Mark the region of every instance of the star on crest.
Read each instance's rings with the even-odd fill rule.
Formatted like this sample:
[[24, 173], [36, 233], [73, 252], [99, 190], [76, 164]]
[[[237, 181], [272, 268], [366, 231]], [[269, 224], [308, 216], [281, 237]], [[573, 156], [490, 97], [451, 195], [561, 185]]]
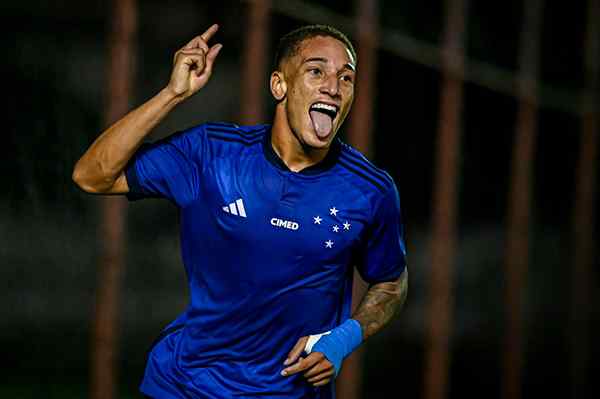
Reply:
[[334, 242], [330, 240], [326, 240], [328, 241], [325, 241], [325, 247], [328, 248], [332, 248], [334, 243]]
[[317, 216], [312, 218], [314, 219], [314, 224], [318, 224], [320, 225], [322, 220], [323, 219], [319, 217], [321, 216]]
[[345, 231], [346, 230], [350, 230], [351, 224], [346, 221], [343, 225]]
[[332, 228], [333, 231], [337, 233], [338, 231], [339, 233], [339, 227], [338, 225], [334, 225]]
[[335, 206], [331, 208], [330, 209], [330, 215], [337, 216], [338, 208], [337, 210]]

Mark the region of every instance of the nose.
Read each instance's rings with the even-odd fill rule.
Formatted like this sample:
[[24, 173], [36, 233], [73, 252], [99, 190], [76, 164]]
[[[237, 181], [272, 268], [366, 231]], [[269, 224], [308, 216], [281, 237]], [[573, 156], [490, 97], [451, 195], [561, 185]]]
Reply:
[[324, 80], [320, 90], [322, 93], [330, 95], [331, 97], [335, 97], [339, 96], [339, 81], [336, 75], [330, 75], [325, 79]]

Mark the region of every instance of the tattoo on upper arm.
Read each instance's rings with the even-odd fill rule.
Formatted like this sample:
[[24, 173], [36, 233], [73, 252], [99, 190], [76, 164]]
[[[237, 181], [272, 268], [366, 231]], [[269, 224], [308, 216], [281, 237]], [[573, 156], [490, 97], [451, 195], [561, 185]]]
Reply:
[[385, 324], [389, 322], [394, 315], [402, 306], [406, 299], [408, 287], [408, 281], [407, 270], [405, 269], [401, 276], [395, 281], [375, 284], [370, 286], [362, 301], [352, 317], [358, 321], [361, 326], [363, 334], [363, 340], [378, 332]]

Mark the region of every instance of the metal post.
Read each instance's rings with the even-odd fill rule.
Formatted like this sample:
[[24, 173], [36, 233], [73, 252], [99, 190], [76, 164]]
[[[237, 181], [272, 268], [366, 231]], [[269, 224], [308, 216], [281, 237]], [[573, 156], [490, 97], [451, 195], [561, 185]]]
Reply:
[[[357, 12], [357, 48], [359, 63], [357, 70], [355, 101], [353, 106], [351, 119], [349, 123], [348, 138], [349, 143], [358, 149], [367, 156], [372, 156], [373, 110], [375, 99], [375, 73], [377, 65], [378, 9], [378, 0], [356, 0]], [[344, 366], [337, 381], [337, 397], [347, 399], [360, 399], [362, 390], [362, 376], [363, 372], [362, 363], [365, 349], [361, 348], [344, 360]], [[356, 272], [353, 284], [352, 310], [353, 312], [367, 291], [367, 285]]]
[[248, 2], [249, 10], [247, 22], [247, 30], [243, 56], [242, 73], [241, 109], [240, 118], [241, 123], [251, 125], [253, 124], [264, 123], [264, 100], [266, 87], [267, 65], [267, 53], [269, 26], [269, 18], [270, 0], [253, 0]]
[[507, 243], [505, 264], [506, 272], [506, 289], [505, 293], [507, 318], [506, 323], [507, 329], [505, 337], [504, 356], [503, 399], [519, 399], [521, 395], [521, 380], [523, 357], [522, 348], [524, 319], [522, 314], [526, 279], [529, 260], [531, 190], [532, 184], [532, 173], [537, 127], [537, 89], [539, 54], [539, 46], [542, 20], [541, 13], [543, 5], [541, 0], [528, 0], [525, 5], [521, 37], [519, 87], [520, 99], [513, 152], [511, 183], [509, 197]]
[[600, 28], [597, 22], [600, 20], [600, 0], [589, 0], [589, 4], [585, 58], [585, 88], [583, 102], [582, 132], [579, 163], [577, 169], [572, 233], [573, 245], [573, 268], [570, 330], [571, 378], [571, 398], [580, 398], [589, 395], [588, 387], [590, 340], [590, 314], [593, 301], [590, 283], [595, 278], [592, 267], [594, 256], [594, 233], [596, 181], [597, 169], [599, 116], [600, 66]]
[[375, 75], [377, 67], [378, 16], [378, 0], [357, 0], [358, 17], [357, 24], [357, 44], [358, 62], [355, 99], [351, 113], [351, 118], [348, 131], [348, 141], [367, 156], [372, 156], [373, 110], [376, 99], [376, 86]]
[[[118, 366], [119, 304], [124, 264], [125, 240], [124, 234], [125, 224], [125, 199], [121, 197], [107, 197], [100, 200], [100, 253], [93, 334], [90, 396], [94, 399], [109, 399], [115, 397]], [[132, 77], [135, 61], [135, 38], [137, 23], [136, 0], [114, 0], [113, 7], [112, 29], [109, 38], [110, 55], [107, 73], [108, 93], [105, 121], [108, 126], [127, 112], [130, 98]]]
[[466, 21], [467, 0], [446, 0], [446, 23], [442, 53], [443, 74], [443, 85], [441, 94], [440, 115], [437, 145], [436, 169], [432, 215], [433, 230], [431, 244], [431, 263], [430, 298], [428, 319], [429, 337], [425, 366], [425, 399], [442, 399], [448, 394], [448, 373], [450, 362], [450, 354], [449, 341], [452, 328], [453, 302], [452, 288], [454, 275], [453, 271], [456, 239], [458, 160], [460, 155], [461, 117], [463, 100], [464, 52], [463, 38], [466, 28]]

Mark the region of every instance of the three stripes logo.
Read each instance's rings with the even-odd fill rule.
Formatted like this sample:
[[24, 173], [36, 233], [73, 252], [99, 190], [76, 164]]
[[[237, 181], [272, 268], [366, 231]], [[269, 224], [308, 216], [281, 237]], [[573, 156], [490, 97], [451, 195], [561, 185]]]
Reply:
[[244, 204], [242, 199], [241, 198], [236, 200], [236, 201], [222, 207], [223, 211], [238, 216], [246, 218], [247, 216], [245, 210]]

